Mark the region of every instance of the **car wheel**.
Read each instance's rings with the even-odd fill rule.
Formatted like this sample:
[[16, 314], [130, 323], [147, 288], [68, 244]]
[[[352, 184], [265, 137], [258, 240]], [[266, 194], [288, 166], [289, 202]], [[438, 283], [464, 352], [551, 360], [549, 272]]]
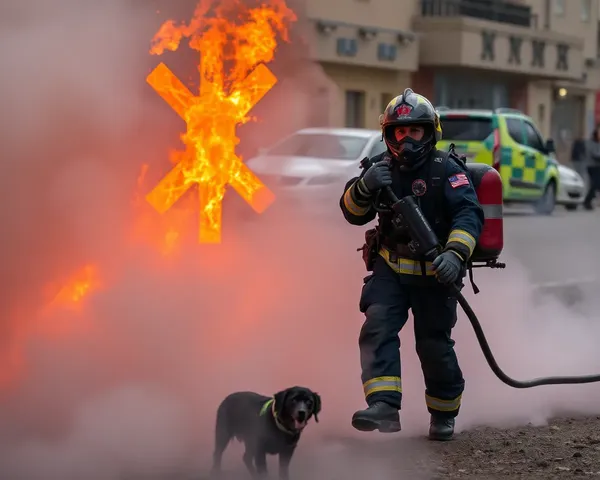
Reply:
[[550, 181], [546, 187], [543, 195], [536, 204], [536, 213], [543, 215], [551, 215], [555, 209], [556, 203], [556, 185], [554, 181]]
[[578, 207], [578, 205], [576, 204], [567, 204], [566, 206], [565, 204], [565, 209], [569, 211], [576, 211]]

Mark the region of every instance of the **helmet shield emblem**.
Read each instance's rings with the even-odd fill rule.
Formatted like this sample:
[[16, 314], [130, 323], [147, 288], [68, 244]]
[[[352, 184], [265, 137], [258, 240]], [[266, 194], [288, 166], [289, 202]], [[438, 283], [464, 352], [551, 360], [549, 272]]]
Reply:
[[407, 116], [411, 113], [412, 109], [412, 107], [406, 104], [402, 104], [397, 107], [396, 108], [396, 115], [399, 117], [403, 117]]

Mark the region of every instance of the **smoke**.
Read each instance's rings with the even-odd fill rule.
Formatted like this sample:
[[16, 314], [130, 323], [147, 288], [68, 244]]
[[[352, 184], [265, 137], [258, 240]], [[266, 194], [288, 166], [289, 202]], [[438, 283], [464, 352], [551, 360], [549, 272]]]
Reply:
[[[211, 455], [214, 414], [219, 401], [229, 392], [247, 389], [269, 394], [295, 384], [311, 387], [324, 398], [320, 424], [312, 423], [303, 438], [300, 457], [314, 454], [310, 463], [297, 466], [348, 478], [388, 476], [398, 468], [358, 452], [366, 436], [351, 430], [349, 418], [363, 403], [356, 338], [363, 320], [357, 306], [364, 270], [356, 248], [362, 244], [363, 230], [345, 225], [337, 209], [337, 189], [329, 203], [306, 203], [312, 214], [303, 216], [280, 201], [260, 217], [229, 192], [226, 197], [224, 243], [218, 246], [196, 245], [196, 218], [185, 213], [196, 198], [185, 199], [176, 210], [162, 217], [134, 197], [141, 164], [149, 164], [149, 184], [166, 173], [168, 150], [176, 146], [183, 124], [143, 80], [158, 60], [147, 54], [150, 40], [161, 22], [172, 16], [187, 20], [195, 3], [177, 2], [180, 12], [142, 2], [90, 2], [29, 0], [0, 6], [0, 55], [4, 72], [0, 81], [2, 190], [7, 201], [0, 206], [4, 229], [2, 309], [0, 443], [0, 473], [11, 480], [61, 479], [186, 478], [204, 470]], [[511, 263], [511, 270], [481, 274], [482, 294], [474, 302], [500, 364], [516, 376], [587, 372], [599, 363], [591, 325], [553, 302], [540, 309], [531, 303], [530, 280]], [[489, 373], [465, 318], [461, 318], [455, 337], [467, 384], [460, 429], [480, 423], [540, 421], [567, 408], [594, 413], [593, 387], [560, 387], [518, 392], [502, 385]], [[240, 128], [244, 156], [305, 124], [326, 124], [327, 113], [318, 98], [332, 83], [308, 60], [299, 33], [273, 66], [281, 82], [255, 109], [260, 121]], [[427, 423], [420, 372], [408, 327], [402, 332], [405, 397], [402, 436], [422, 435]], [[46, 310], [48, 282], [66, 282], [73, 272], [89, 262], [98, 266], [99, 283], [80, 310]], [[180, 78], [193, 78], [193, 54], [161, 57]], [[174, 255], [166, 258], [156, 247], [174, 221], [181, 235]], [[413, 445], [403, 453], [411, 464], [428, 456], [427, 447]], [[238, 445], [226, 457], [239, 469]]]
[[[475, 297], [469, 291], [467, 296], [478, 314], [488, 340], [499, 365], [508, 375], [518, 380], [526, 380], [550, 376], [580, 376], [600, 373], [600, 360], [596, 339], [600, 332], [594, 286], [556, 286], [540, 289], [533, 285], [530, 272], [510, 253], [516, 249], [516, 243], [504, 256], [508, 266], [506, 270], [481, 273], [477, 282], [483, 291]], [[468, 386], [463, 400], [464, 412], [461, 416], [460, 428], [469, 428], [475, 425], [515, 426], [530, 422], [537, 425], [545, 424], [551, 417], [578, 414], [597, 415], [600, 411], [594, 399], [600, 392], [599, 384], [544, 386], [527, 389], [515, 389], [502, 383], [494, 376], [477, 345], [471, 326], [464, 315], [455, 330], [459, 355]]]

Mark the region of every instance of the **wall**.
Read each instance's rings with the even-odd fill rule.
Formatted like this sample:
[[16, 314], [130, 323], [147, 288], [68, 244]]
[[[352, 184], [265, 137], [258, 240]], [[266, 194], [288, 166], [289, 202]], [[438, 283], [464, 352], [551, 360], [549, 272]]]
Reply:
[[399, 72], [384, 70], [378, 70], [335, 64], [322, 65], [326, 74], [340, 87], [338, 91], [333, 93], [332, 104], [336, 106], [330, 119], [331, 125], [340, 127], [345, 125], [345, 90], [351, 90], [364, 91], [366, 95], [365, 108], [365, 128], [379, 129], [379, 116], [382, 112], [381, 106], [382, 102], [382, 94], [391, 94], [388, 101], [410, 86], [410, 74], [406, 72]]
[[548, 30], [568, 35], [576, 35], [584, 40], [584, 54], [585, 58], [596, 58], [598, 51], [597, 33], [598, 15], [598, 8], [599, 4], [598, 0], [591, 0], [590, 18], [585, 21], [582, 17], [581, 0], [563, 0], [564, 8], [562, 14], [556, 7], [558, 2], [550, 1], [550, 11], [548, 16], [546, 13], [546, 0], [526, 0], [521, 3], [529, 4], [532, 8], [532, 12], [538, 16], [538, 29], [545, 29], [545, 18], [549, 20]]
[[547, 138], [551, 136], [551, 124], [553, 100], [553, 88], [551, 82], [534, 81], [528, 82], [527, 93], [527, 113], [535, 122], [543, 136]]

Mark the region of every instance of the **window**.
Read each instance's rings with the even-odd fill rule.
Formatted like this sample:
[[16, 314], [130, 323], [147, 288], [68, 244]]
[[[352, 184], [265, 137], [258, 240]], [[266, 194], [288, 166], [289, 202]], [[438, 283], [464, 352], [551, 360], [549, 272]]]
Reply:
[[267, 155], [280, 156], [295, 156], [321, 158], [339, 160], [355, 160], [359, 158], [368, 141], [368, 137], [343, 135], [337, 135], [322, 133], [293, 134], [266, 151]]
[[581, 20], [584, 22], [590, 22], [592, 4], [591, 6], [591, 0], [581, 0]]
[[565, 0], [553, 0], [553, 14], [561, 16], [565, 14]]
[[524, 137], [524, 132], [523, 121], [518, 118], [506, 118], [507, 129], [510, 136], [514, 141], [522, 145], [526, 145]]
[[387, 149], [385, 142], [381, 140], [381, 137], [378, 137], [375, 141], [368, 155], [370, 159], [371, 158], [375, 156], [385, 152]]
[[365, 93], [361, 91], [346, 91], [346, 106], [345, 104], [346, 113], [345, 126], [349, 128], [364, 128], [365, 122]]
[[492, 123], [491, 118], [481, 118], [465, 116], [455, 116], [450, 115], [441, 117], [442, 136], [445, 140], [466, 142], [469, 141], [483, 141], [493, 133]]
[[541, 136], [535, 127], [530, 123], [524, 120], [526, 138], [527, 140], [527, 145], [531, 147], [540, 152], [545, 152], [544, 143], [542, 140]]

